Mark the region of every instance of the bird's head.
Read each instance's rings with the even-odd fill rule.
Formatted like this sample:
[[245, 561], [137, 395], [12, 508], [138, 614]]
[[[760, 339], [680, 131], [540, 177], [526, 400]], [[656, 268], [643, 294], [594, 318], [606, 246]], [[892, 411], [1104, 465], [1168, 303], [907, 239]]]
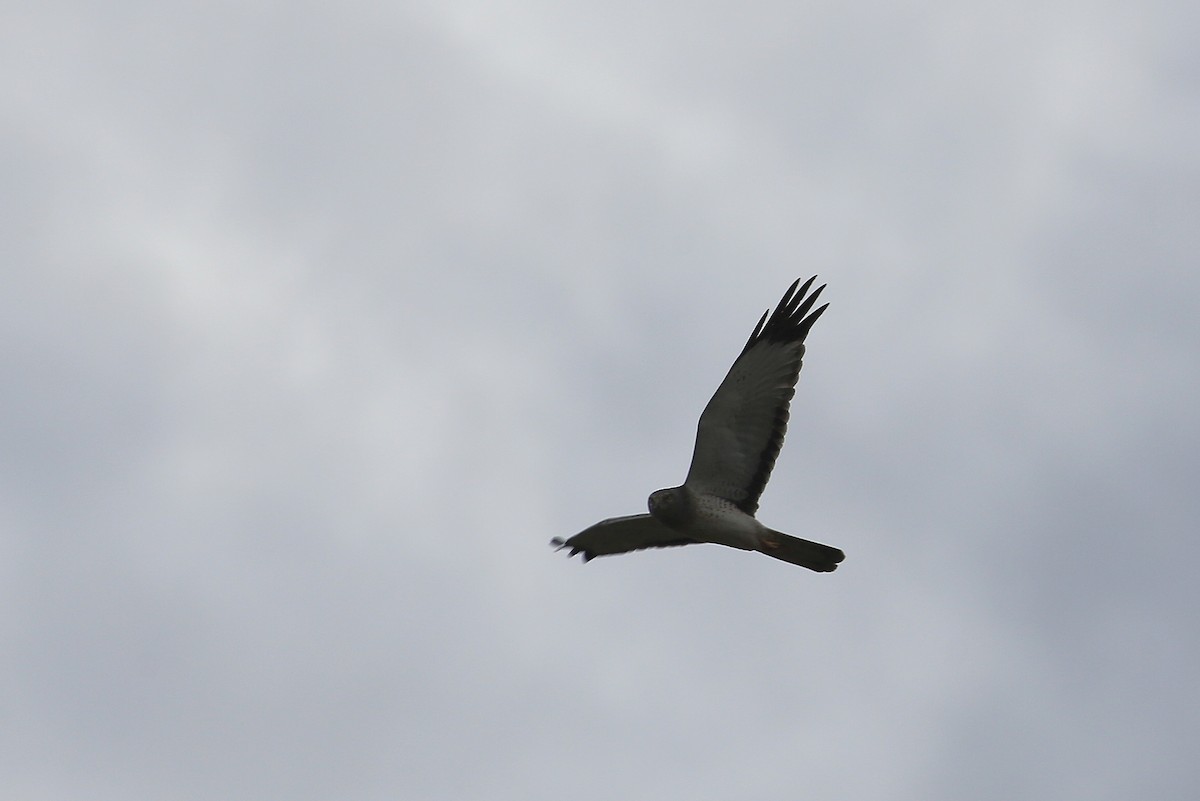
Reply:
[[648, 505], [650, 514], [662, 522], [669, 524], [674, 520], [678, 519], [684, 511], [684, 500], [679, 487], [666, 489], [661, 489], [654, 492], [649, 496]]

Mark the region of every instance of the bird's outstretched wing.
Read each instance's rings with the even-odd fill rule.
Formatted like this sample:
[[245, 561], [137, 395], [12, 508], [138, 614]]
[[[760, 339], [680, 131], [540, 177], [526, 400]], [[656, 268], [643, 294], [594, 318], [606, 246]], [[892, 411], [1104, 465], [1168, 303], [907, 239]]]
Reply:
[[697, 542], [664, 525], [648, 514], [641, 514], [607, 519], [593, 525], [565, 541], [555, 537], [550, 543], [559, 549], [570, 548], [570, 556], [581, 553], [584, 562], [598, 556], [617, 554], [645, 548], [679, 546]]
[[725, 498], [752, 516], [781, 448], [789, 417], [789, 406], [802, 364], [805, 337], [828, 303], [809, 313], [825, 285], [807, 294], [816, 276], [801, 285], [798, 279], [784, 295], [774, 312], [765, 312], [736, 361], [701, 415], [693, 457], [685, 486], [697, 492]]

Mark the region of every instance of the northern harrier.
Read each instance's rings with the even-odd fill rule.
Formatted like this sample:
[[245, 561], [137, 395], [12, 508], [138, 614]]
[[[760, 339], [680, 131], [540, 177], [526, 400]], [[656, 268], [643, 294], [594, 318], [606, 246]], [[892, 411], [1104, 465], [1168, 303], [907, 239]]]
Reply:
[[845, 556], [840, 549], [780, 533], [761, 524], [753, 515], [781, 448], [789, 416], [789, 405], [801, 369], [805, 337], [828, 303], [809, 313], [824, 286], [807, 295], [815, 276], [800, 286], [799, 280], [792, 284], [774, 311], [765, 313], [701, 416], [690, 470], [682, 486], [656, 491], [649, 496], [649, 513], [606, 519], [568, 539], [554, 538], [550, 544], [582, 555], [583, 560], [647, 548], [712, 543], [758, 552], [819, 572], [833, 571]]

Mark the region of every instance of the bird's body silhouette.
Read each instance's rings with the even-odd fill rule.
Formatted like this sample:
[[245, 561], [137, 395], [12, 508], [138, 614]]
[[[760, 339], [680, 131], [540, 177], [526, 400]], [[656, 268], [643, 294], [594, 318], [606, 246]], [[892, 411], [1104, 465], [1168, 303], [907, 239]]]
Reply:
[[647, 548], [710, 543], [759, 552], [819, 572], [834, 571], [845, 555], [837, 548], [787, 535], [766, 527], [755, 518], [759, 500], [781, 448], [789, 417], [789, 407], [802, 364], [807, 333], [829, 304], [810, 312], [824, 286], [808, 294], [815, 276], [800, 286], [799, 280], [792, 284], [774, 311], [765, 313], [701, 416], [690, 469], [682, 486], [652, 492], [648, 500], [649, 513], [606, 519], [565, 540], [556, 537], [550, 544], [582, 555], [583, 560]]

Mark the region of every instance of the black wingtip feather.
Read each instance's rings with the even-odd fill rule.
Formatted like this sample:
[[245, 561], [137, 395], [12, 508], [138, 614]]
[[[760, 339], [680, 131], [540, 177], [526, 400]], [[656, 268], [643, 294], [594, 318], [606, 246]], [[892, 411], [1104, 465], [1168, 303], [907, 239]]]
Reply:
[[781, 342], [803, 342], [812, 326], [830, 304], [825, 304], [810, 314], [809, 312], [827, 285], [823, 284], [809, 294], [809, 290], [816, 279], [815, 274], [802, 284], [799, 278], [787, 289], [773, 313], [769, 310], [760, 320], [743, 348], [744, 352], [760, 341]]
[[596, 555], [584, 549], [582, 549], [569, 545], [567, 541], [559, 537], [553, 537], [549, 544], [557, 551], [561, 551], [565, 548], [570, 548], [568, 559], [578, 554], [582, 554], [582, 562], [586, 563]]
[[769, 308], [763, 314], [746, 343], [743, 349], [743, 352], [751, 347], [757, 340], [761, 333], [771, 311]]

